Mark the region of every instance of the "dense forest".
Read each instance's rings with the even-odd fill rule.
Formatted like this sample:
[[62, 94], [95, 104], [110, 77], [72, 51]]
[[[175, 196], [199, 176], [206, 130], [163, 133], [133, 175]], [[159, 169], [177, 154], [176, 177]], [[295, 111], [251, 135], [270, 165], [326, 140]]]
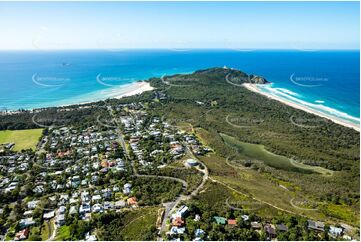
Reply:
[[82, 127], [86, 127], [90, 126], [95, 121], [97, 117], [102, 117], [108, 114], [108, 112], [105, 105], [106, 103], [102, 101], [94, 103], [83, 105], [75, 105], [64, 107], [55, 107], [49, 108], [37, 109], [33, 111], [27, 110], [19, 110], [18, 112], [11, 114], [0, 114], [0, 130], [17, 130], [26, 129], [47, 127], [52, 126], [54, 127], [64, 125], [71, 125], [78, 124]]

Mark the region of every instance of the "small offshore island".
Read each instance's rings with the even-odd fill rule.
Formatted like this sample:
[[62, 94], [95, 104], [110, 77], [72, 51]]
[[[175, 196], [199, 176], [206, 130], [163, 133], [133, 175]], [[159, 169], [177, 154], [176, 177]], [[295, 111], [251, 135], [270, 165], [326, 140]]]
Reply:
[[139, 87], [112, 99], [84, 104], [1, 113], [0, 126], [0, 233], [7, 240], [174, 240], [344, 240], [359, 239], [359, 209], [360, 137], [359, 128], [312, 111], [262, 94], [256, 86], [269, 84], [266, 78], [225, 67], [200, 70], [190, 74], [180, 74], [150, 79], [146, 82], [136, 83]]

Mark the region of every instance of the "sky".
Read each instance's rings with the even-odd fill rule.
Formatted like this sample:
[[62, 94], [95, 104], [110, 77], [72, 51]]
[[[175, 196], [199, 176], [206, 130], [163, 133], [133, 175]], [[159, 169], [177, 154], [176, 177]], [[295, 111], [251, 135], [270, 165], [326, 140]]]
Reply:
[[172, 48], [176, 49], [195, 48], [216, 48], [259, 49], [359, 49], [360, 23], [360, 11], [359, 2], [131, 2], [0, 2], [0, 50], [18, 50], [25, 49], [36, 50], [59, 49], [108, 49], [131, 48]]

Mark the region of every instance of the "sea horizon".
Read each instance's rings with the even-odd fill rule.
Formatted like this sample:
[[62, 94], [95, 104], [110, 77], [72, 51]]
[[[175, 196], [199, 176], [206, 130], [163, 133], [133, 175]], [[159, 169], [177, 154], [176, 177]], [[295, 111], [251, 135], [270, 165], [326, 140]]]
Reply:
[[0, 51], [0, 80], [3, 87], [0, 91], [1, 101], [1, 110], [33, 109], [76, 104], [103, 100], [117, 96], [122, 90], [135, 82], [165, 75], [190, 73], [200, 69], [225, 66], [264, 77], [273, 84], [261, 90], [265, 92], [270, 92], [294, 102], [303, 102], [311, 108], [326, 109], [328, 113], [336, 117], [359, 124], [360, 120], [359, 87], [359, 69], [355, 63], [359, 63], [359, 50], [289, 50], [217, 49], [135, 49], [131, 50], [44, 50]]

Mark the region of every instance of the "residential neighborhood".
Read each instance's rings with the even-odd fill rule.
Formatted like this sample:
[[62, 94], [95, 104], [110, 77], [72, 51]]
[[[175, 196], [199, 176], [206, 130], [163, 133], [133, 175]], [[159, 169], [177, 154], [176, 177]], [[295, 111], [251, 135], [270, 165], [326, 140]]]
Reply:
[[[92, 224], [100, 215], [110, 213], [121, 213], [125, 211], [135, 211], [156, 203], [160, 208], [158, 215], [158, 240], [162, 237], [172, 240], [189, 239], [200, 241], [210, 239], [207, 229], [196, 225], [206, 221], [204, 215], [189, 208], [187, 204], [192, 204], [191, 198], [198, 195], [208, 177], [208, 171], [197, 157], [213, 151], [201, 143], [195, 135], [173, 126], [164, 118], [150, 115], [142, 103], [130, 103], [108, 108], [111, 118], [98, 121], [89, 127], [83, 128], [75, 126], [51, 127], [44, 129], [35, 152], [28, 150], [21, 152], [12, 152], [13, 143], [4, 145], [0, 155], [0, 182], [1, 196], [0, 215], [6, 224], [0, 230], [6, 240], [60, 240], [64, 229], [72, 225], [74, 220], [79, 221], [87, 228], [80, 239], [93, 240], [99, 239]], [[254, 233], [255, 239], [262, 235], [264, 240], [275, 240], [279, 233], [287, 232], [289, 228], [283, 223], [277, 224], [257, 218], [251, 219], [246, 211], [238, 217], [233, 216], [225, 217], [217, 215], [211, 217], [211, 224], [228, 229], [247, 228]], [[147, 192], [153, 196], [158, 195], [152, 190], [142, 190], [151, 179], [180, 185], [179, 191], [186, 191], [190, 185], [184, 178], [173, 178], [168, 175], [160, 175], [176, 163], [179, 169], [191, 170], [199, 181], [195, 183], [193, 191], [187, 191], [184, 195], [177, 193], [166, 198], [154, 198], [147, 200]], [[327, 231], [332, 238], [352, 239], [347, 234], [347, 228], [340, 226], [330, 226]], [[324, 222], [308, 220], [308, 229], [318, 233], [326, 231]], [[197, 227], [191, 229], [190, 224]]]

